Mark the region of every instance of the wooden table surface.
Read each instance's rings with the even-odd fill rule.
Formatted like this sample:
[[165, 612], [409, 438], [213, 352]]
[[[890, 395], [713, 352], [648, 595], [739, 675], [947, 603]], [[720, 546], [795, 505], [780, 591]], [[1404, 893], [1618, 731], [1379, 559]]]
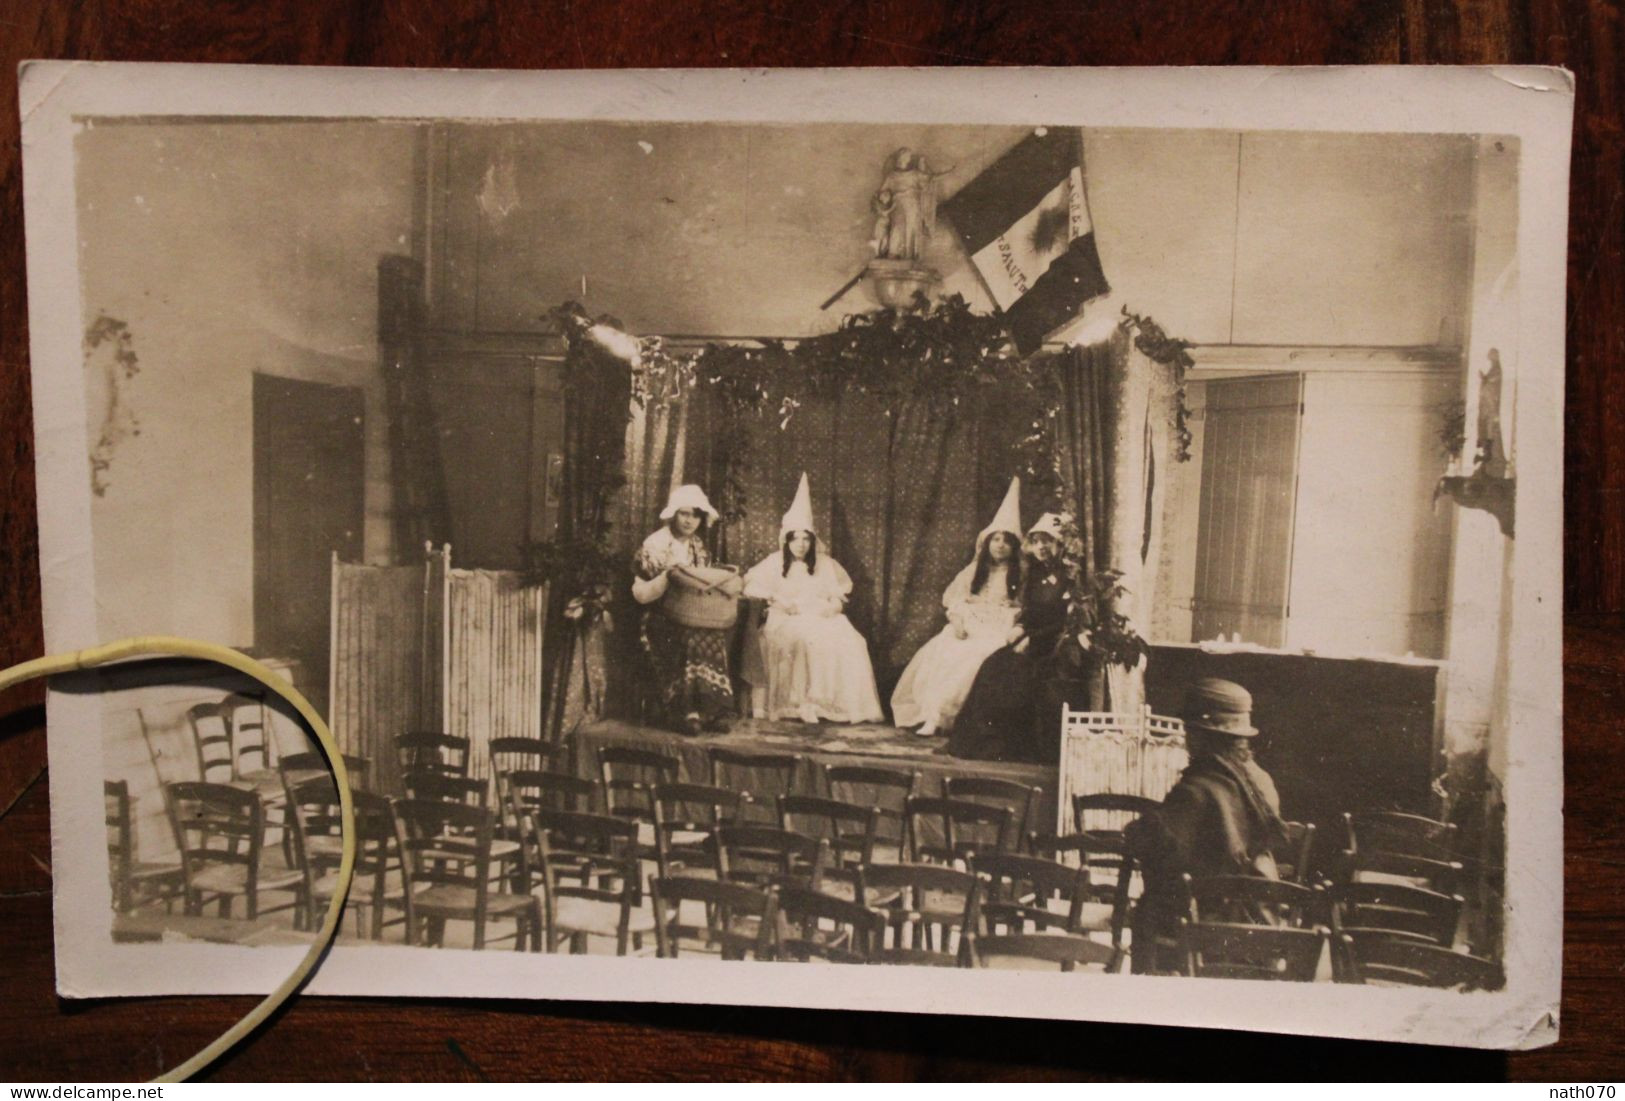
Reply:
[[[1579, 79], [1570, 250], [1565, 571], [1566, 914], [1562, 1042], [1518, 1055], [1203, 1031], [938, 1017], [739, 1008], [302, 999], [212, 1071], [216, 1078], [676, 1078], [819, 1079], [935, 1077], [1144, 1079], [1265, 1078], [1604, 1080], [1625, 1075], [1625, 922], [1621, 916], [1625, 840], [1614, 785], [1625, 772], [1619, 716], [1625, 675], [1625, 390], [1613, 390], [1625, 326], [1625, 269], [1621, 260], [1625, 88], [1619, 70], [1625, 25], [1609, 0], [1102, 0], [1069, 4], [1012, 0], [830, 0], [478, 3], [466, 0], [220, 4], [174, 0], [7, 0], [0, 16], [0, 342], [0, 667], [42, 652], [14, 64], [24, 58], [503, 68], [710, 66], [1093, 64], [1537, 63], [1569, 66]], [[0, 699], [0, 1079], [101, 1080], [148, 1077], [190, 1055], [250, 1005], [244, 997], [62, 1003], [53, 994], [48, 815], [41, 689], [35, 684]]]

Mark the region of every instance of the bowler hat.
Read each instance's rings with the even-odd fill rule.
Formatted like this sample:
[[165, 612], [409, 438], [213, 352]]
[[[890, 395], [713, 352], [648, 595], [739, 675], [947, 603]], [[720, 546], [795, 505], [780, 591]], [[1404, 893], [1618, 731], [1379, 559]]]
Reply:
[[1187, 690], [1181, 715], [1187, 727], [1237, 737], [1253, 737], [1259, 733], [1251, 721], [1252, 696], [1240, 684], [1220, 678], [1208, 677], [1197, 681]]

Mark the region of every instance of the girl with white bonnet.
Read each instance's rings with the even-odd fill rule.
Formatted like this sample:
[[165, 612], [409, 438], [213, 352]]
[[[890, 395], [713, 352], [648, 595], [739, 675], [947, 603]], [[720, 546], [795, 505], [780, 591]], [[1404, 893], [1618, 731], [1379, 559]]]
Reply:
[[712, 557], [704, 541], [707, 528], [720, 517], [700, 486], [689, 484], [675, 488], [659, 517], [667, 523], [646, 538], [635, 557], [632, 590], [636, 600], [647, 607], [640, 641], [649, 660], [669, 723], [680, 731], [696, 735], [703, 730], [727, 730], [734, 707], [734, 696], [728, 666], [728, 630], [688, 627], [669, 618], [657, 604], [666, 596], [673, 568], [710, 566]]
[[746, 573], [744, 595], [767, 602], [766, 621], [760, 635], [761, 678], [752, 701], [758, 717], [819, 722], [853, 723], [881, 721], [883, 716], [867, 645], [842, 611], [853, 586], [850, 575], [820, 547], [813, 515], [808, 476], [803, 472], [794, 501], [781, 520], [779, 547]]
[[1020, 493], [1020, 479], [1014, 477], [993, 521], [978, 535], [974, 560], [960, 571], [943, 595], [948, 624], [913, 656], [891, 696], [894, 720], [899, 727], [916, 727], [920, 736], [932, 736], [952, 726], [984, 660], [1000, 648], [1019, 639], [1018, 617], [1022, 587]]

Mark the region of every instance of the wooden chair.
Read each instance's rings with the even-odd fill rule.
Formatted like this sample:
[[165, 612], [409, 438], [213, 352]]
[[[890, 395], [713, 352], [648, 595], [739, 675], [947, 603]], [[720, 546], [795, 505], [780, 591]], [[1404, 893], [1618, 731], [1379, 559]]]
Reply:
[[867, 964], [883, 940], [886, 924], [884, 916], [865, 905], [804, 887], [786, 885], [778, 891], [779, 921], [775, 959], [798, 961], [820, 960], [838, 963]]
[[1340, 954], [1351, 960], [1354, 967], [1339, 981], [1390, 986], [1422, 986], [1470, 991], [1499, 989], [1506, 982], [1501, 966], [1494, 961], [1455, 951], [1437, 944], [1389, 935], [1378, 930], [1344, 932], [1340, 939]]
[[1455, 859], [1457, 826], [1452, 824], [1417, 815], [1391, 811], [1350, 812], [1344, 815], [1347, 851], [1358, 853], [1382, 852], [1422, 858], [1449, 863]]
[[1446, 948], [1454, 947], [1465, 903], [1463, 897], [1401, 884], [1373, 882], [1356, 882], [1336, 885], [1332, 890], [1334, 931], [1361, 929], [1383, 930], [1419, 936]]
[[274, 768], [269, 721], [270, 713], [263, 694], [235, 693], [226, 698], [221, 707], [221, 714], [229, 724], [234, 776], [238, 779], [257, 783], [268, 782], [280, 790], [280, 779]]
[[[772, 960], [777, 924], [777, 892], [771, 888], [761, 889], [741, 884], [688, 876], [656, 877], [652, 885], [655, 930], [660, 958], [677, 958], [684, 944], [719, 952], [724, 960]], [[682, 919], [682, 905], [686, 902], [702, 906], [706, 917], [704, 925], [686, 924]]]
[[1335, 875], [1338, 882], [1371, 882], [1413, 886], [1448, 894], [1454, 893], [1461, 882], [1464, 871], [1462, 862], [1437, 860], [1418, 855], [1368, 850], [1344, 850], [1338, 857]]
[[[306, 751], [282, 756], [278, 761], [278, 768], [285, 788], [290, 780], [297, 783], [316, 775], [332, 776], [324, 755], [316, 751]], [[368, 790], [370, 786], [371, 760], [364, 756], [344, 754], [342, 758], [349, 778], [350, 786], [353, 791]]]
[[542, 770], [558, 766], [566, 755], [569, 747], [562, 743], [549, 742], [539, 738], [516, 736], [490, 738], [487, 748], [492, 776], [498, 776], [517, 769]]
[[1088, 870], [1082, 866], [1072, 867], [1044, 858], [996, 851], [978, 855], [971, 870], [985, 878], [981, 907], [982, 927], [990, 933], [1039, 933], [1052, 930], [1077, 933], [1083, 926], [1083, 906], [1090, 896]]
[[1112, 831], [1099, 834], [1086, 832], [1055, 838], [1041, 838], [1035, 835], [1029, 839], [1029, 848], [1033, 855], [1056, 860], [1069, 865], [1075, 862], [1086, 875], [1087, 887], [1083, 889], [1084, 901], [1077, 932], [1108, 932], [1111, 944], [1118, 953], [1117, 970], [1129, 954], [1126, 942], [1138, 879], [1137, 866], [1120, 836]]
[[1329, 904], [1323, 889], [1259, 876], [1224, 875], [1193, 879], [1184, 877], [1193, 917], [1198, 921], [1300, 928], [1327, 924], [1331, 919]]
[[951, 967], [959, 964], [965, 933], [977, 929], [982, 880], [974, 874], [938, 864], [872, 864], [860, 870], [859, 886], [867, 898], [871, 893], [896, 892], [897, 903], [880, 911], [891, 933], [892, 945], [877, 947], [871, 955], [871, 962]]
[[598, 782], [571, 774], [549, 770], [516, 769], [498, 775], [498, 795], [511, 803], [515, 799], [521, 806], [590, 813], [595, 812], [598, 802]]
[[606, 811], [611, 816], [635, 820], [652, 826], [654, 821], [653, 788], [655, 784], [678, 782], [682, 764], [677, 757], [656, 751], [622, 746], [603, 746], [596, 752]]
[[405, 891], [411, 897], [412, 915], [407, 925], [406, 942], [416, 946], [422, 937], [431, 947], [444, 944], [444, 929], [447, 921], [468, 921], [473, 923], [473, 948], [482, 950], [486, 944], [488, 923], [495, 918], [515, 921], [515, 950], [539, 951], [544, 934], [542, 901], [530, 895], [493, 889], [491, 870], [495, 817], [487, 808], [446, 801], [407, 799], [394, 803], [406, 880]]
[[1032, 814], [1041, 801], [1043, 793], [1041, 788], [1013, 781], [990, 777], [970, 776], [946, 776], [942, 782], [942, 795], [949, 799], [1010, 807], [1014, 816], [1011, 846], [1029, 834]]
[[1199, 977], [1311, 982], [1317, 977], [1321, 960], [1329, 941], [1329, 932], [1325, 927], [1303, 928], [1280, 928], [1260, 925], [1180, 920], [1180, 943], [1187, 961], [1187, 973]]
[[685, 783], [659, 783], [654, 786], [655, 834], [658, 874], [665, 877], [679, 874], [706, 877], [716, 875], [718, 863], [715, 834], [720, 826], [736, 819], [745, 796], [738, 792], [706, 785]]
[[[341, 808], [333, 777], [325, 771], [312, 775], [306, 771], [284, 771], [285, 803], [296, 850], [304, 855], [302, 868], [308, 876], [319, 877], [340, 864], [343, 850]], [[305, 779], [294, 779], [301, 774]]]
[[653, 930], [653, 917], [643, 906], [637, 823], [605, 815], [540, 808], [522, 808], [522, 826], [539, 861], [540, 885], [544, 907], [547, 951], [552, 952], [567, 940], [574, 955], [588, 951], [588, 938], [595, 936], [614, 940], [618, 956], [642, 946], [642, 936]]
[[394, 740], [399, 771], [403, 774], [414, 772], [434, 772], [442, 775], [467, 777], [470, 764], [470, 739], [442, 732], [418, 731], [397, 735]]
[[232, 749], [230, 719], [220, 703], [199, 703], [188, 708], [186, 714], [188, 724], [193, 736], [200, 781], [214, 783], [228, 783], [235, 779], [235, 763]]
[[708, 777], [710, 785], [738, 791], [748, 796], [748, 801], [739, 808], [748, 816], [753, 805], [760, 804], [762, 821], [772, 815], [776, 797], [794, 792], [803, 760], [799, 755], [754, 753], [713, 746], [707, 752]]
[[164, 901], [166, 912], [172, 910], [173, 901], [185, 892], [182, 864], [145, 862], [136, 859], [131, 803], [127, 781], [104, 781], [104, 796], [108, 851], [110, 866], [112, 908], [119, 913], [130, 913], [147, 901]]
[[1308, 884], [1314, 871], [1312, 860], [1316, 826], [1312, 823], [1285, 821], [1287, 846], [1285, 852], [1275, 854], [1278, 875], [1283, 881]]
[[[305, 879], [302, 869], [302, 853], [295, 867], [277, 868], [262, 866], [264, 822], [264, 809], [259, 795], [230, 785], [198, 782], [177, 782], [164, 787], [166, 808], [181, 857], [187, 914], [198, 915], [209, 902], [217, 902], [221, 917], [230, 917], [234, 899], [240, 896], [245, 900], [246, 916], [251, 922], [264, 913], [293, 908], [297, 922], [302, 923], [305, 912]], [[264, 892], [288, 892], [294, 899], [288, 906], [262, 910], [259, 896]]]
[[778, 822], [781, 828], [824, 839], [829, 842], [834, 865], [852, 869], [873, 861], [881, 809], [818, 796], [790, 794], [777, 797]]
[[714, 831], [716, 876], [720, 880], [756, 886], [780, 886], [788, 884], [818, 888], [830, 860], [828, 843], [822, 839], [777, 827], [735, 824], [720, 826]]
[[[910, 861], [917, 863], [966, 864], [982, 851], [1009, 851], [1013, 846], [1014, 811], [1010, 808], [936, 797], [911, 796], [905, 805], [904, 822]], [[926, 841], [920, 824], [927, 818], [940, 822], [943, 844]]]
[[[356, 854], [353, 879], [346, 906], [355, 910], [357, 935], [380, 941], [386, 926], [386, 911], [392, 903], [401, 910], [408, 925], [413, 920], [412, 897], [405, 887], [404, 866], [393, 806], [387, 798], [360, 790], [352, 794], [356, 831]], [[338, 855], [318, 860], [308, 847], [313, 839], [330, 835], [305, 833], [308, 912], [307, 925], [316, 929], [338, 883]], [[293, 830], [302, 834], [309, 821], [304, 813], [312, 800], [303, 791], [304, 784], [321, 784], [319, 779], [290, 787], [289, 803]], [[324, 786], [331, 792], [331, 778]]]
[[1100, 835], [1114, 833], [1120, 835], [1129, 822], [1159, 808], [1162, 804], [1157, 800], [1139, 796], [1111, 793], [1074, 794], [1072, 801], [1074, 831]]
[[464, 776], [449, 775], [433, 770], [411, 770], [403, 774], [402, 783], [408, 799], [442, 801], [483, 808], [488, 806], [489, 786], [486, 781]]
[[971, 933], [967, 935], [966, 965], [983, 968], [1042, 969], [1057, 967], [1063, 972], [1073, 972], [1082, 969], [1115, 972], [1120, 962], [1113, 948], [1082, 935], [1066, 934], [1017, 934], [990, 936]]
[[[920, 782], [920, 773], [868, 766], [827, 766], [823, 768], [824, 790], [830, 797], [846, 803], [876, 807], [879, 819], [871, 858], [895, 862], [905, 859], [904, 814], [908, 798], [915, 794]], [[849, 850], [851, 839], [843, 838], [842, 845]]]

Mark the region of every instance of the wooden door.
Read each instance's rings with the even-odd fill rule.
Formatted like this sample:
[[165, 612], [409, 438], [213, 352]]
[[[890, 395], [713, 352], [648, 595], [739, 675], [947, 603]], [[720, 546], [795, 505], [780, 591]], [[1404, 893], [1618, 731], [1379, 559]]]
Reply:
[[261, 655], [297, 658], [301, 667], [300, 686], [320, 709], [326, 706], [332, 553], [350, 562], [361, 559], [363, 548], [364, 494], [364, 397], [361, 389], [255, 374], [253, 389], [255, 650]]
[[1196, 574], [1193, 604], [1193, 641], [1238, 636], [1243, 641], [1276, 648], [1284, 644], [1290, 587], [1303, 387], [1302, 374], [1215, 380], [1207, 383], [1207, 409], [1204, 433]]

